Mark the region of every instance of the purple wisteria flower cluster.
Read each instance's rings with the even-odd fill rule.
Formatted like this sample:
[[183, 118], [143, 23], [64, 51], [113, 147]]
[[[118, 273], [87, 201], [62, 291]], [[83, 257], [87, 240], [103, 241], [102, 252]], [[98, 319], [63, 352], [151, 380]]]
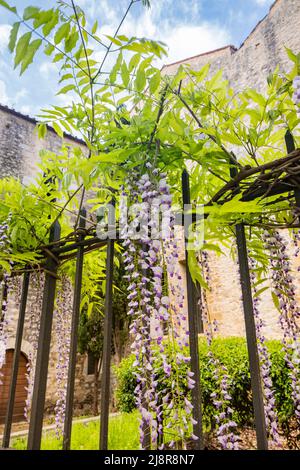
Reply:
[[248, 256], [250, 272], [250, 276], [253, 294], [253, 307], [256, 331], [257, 338], [257, 342], [260, 365], [264, 398], [264, 407], [267, 430], [271, 439], [274, 444], [280, 445], [280, 442], [278, 428], [278, 418], [276, 408], [276, 403], [271, 374], [271, 359], [266, 344], [266, 339], [263, 332], [263, 329], [265, 325], [259, 308], [261, 301], [258, 291], [257, 284], [259, 280], [256, 275], [257, 271], [257, 264], [254, 258]]
[[285, 355], [285, 359], [289, 369], [289, 375], [291, 380], [292, 394], [292, 398], [294, 405], [296, 420], [300, 423], [300, 333], [297, 321], [300, 317], [300, 313], [296, 298], [296, 289], [293, 278], [291, 274], [291, 267], [289, 257], [287, 251], [287, 244], [278, 231], [273, 230], [269, 232], [265, 231], [263, 236], [266, 247], [269, 251], [270, 255], [271, 277], [273, 290], [273, 297], [280, 312], [279, 322], [283, 333], [283, 337], [282, 342]]
[[68, 372], [71, 332], [73, 287], [70, 280], [64, 273], [61, 278], [60, 285], [56, 300], [56, 307], [54, 313], [54, 328], [56, 340], [56, 350], [57, 356], [55, 372], [56, 372], [56, 392], [57, 398], [55, 408], [55, 417], [56, 433], [58, 437], [62, 435], [64, 423], [66, 404], [66, 399]]
[[[296, 76], [294, 80], [293, 81], [293, 90], [294, 88], [293, 99], [295, 104], [300, 107], [300, 76]], [[300, 109], [299, 110], [300, 112]]]
[[3, 280], [1, 284], [2, 300], [1, 314], [0, 325], [0, 386], [2, 382], [1, 378], [2, 376], [1, 369], [5, 363], [6, 355], [6, 349], [8, 334], [8, 320], [7, 316], [8, 306], [9, 282], [9, 276], [5, 273], [3, 277]]
[[27, 304], [28, 328], [29, 335], [28, 340], [31, 346], [28, 356], [28, 361], [26, 367], [27, 368], [26, 375], [27, 384], [26, 388], [27, 392], [27, 397], [25, 402], [24, 415], [27, 421], [29, 421], [33, 390], [35, 370], [37, 354], [40, 323], [40, 316], [42, 307], [44, 284], [44, 275], [42, 271], [37, 271], [31, 275], [30, 282], [30, 287]]
[[[201, 312], [203, 327], [209, 350], [208, 353], [209, 361], [212, 365], [214, 370], [213, 377], [217, 386], [216, 390], [211, 395], [216, 411], [215, 417], [216, 425], [216, 431], [217, 439], [223, 450], [237, 450], [239, 447], [238, 443], [239, 439], [237, 432], [237, 423], [232, 419], [233, 410], [231, 407], [231, 402], [232, 398], [230, 394], [230, 378], [227, 369], [214, 354], [212, 349], [213, 335], [218, 333], [218, 325], [216, 320], [211, 321], [209, 317], [209, 312], [207, 296], [207, 292], [205, 288], [201, 288], [201, 297], [199, 301]], [[200, 254], [199, 260], [202, 270], [204, 280], [209, 289], [210, 279], [210, 269], [208, 261], [208, 254], [204, 249]]]
[[[131, 205], [135, 205], [135, 212], [130, 221], [121, 221], [123, 245], [125, 249], [124, 256], [126, 277], [129, 282], [128, 313], [132, 318], [130, 332], [133, 338], [132, 351], [135, 356], [135, 364], [137, 384], [135, 391], [137, 405], [141, 415], [140, 426], [140, 445], [144, 449], [149, 436], [152, 448], [164, 449], [163, 436], [169, 447], [174, 448], [180, 440], [184, 447], [187, 438], [198, 439], [190, 433], [190, 427], [194, 421], [192, 417], [193, 406], [188, 397], [184, 395], [180, 385], [185, 379], [190, 390], [194, 387], [193, 373], [188, 369], [187, 376], [182, 377], [182, 365], [189, 364], [190, 358], [186, 353], [189, 335], [184, 307], [184, 295], [181, 276], [178, 270], [178, 248], [174, 234], [174, 217], [171, 210], [172, 198], [165, 174], [161, 174], [149, 161], [146, 165], [147, 171], [142, 175], [134, 171], [126, 182], [123, 193]], [[169, 221], [168, 230], [160, 230], [161, 219], [158, 215], [162, 213]], [[136, 229], [143, 221], [143, 229], [137, 234]], [[165, 380], [171, 385], [168, 389], [164, 387]]]
[[[5, 362], [6, 354], [6, 349], [8, 333], [8, 319], [7, 315], [8, 309], [8, 304], [10, 284], [9, 281], [10, 277], [5, 271], [3, 274], [3, 278], [0, 283], [0, 296], [2, 301], [0, 317], [0, 385], [2, 384], [1, 377], [2, 375], [1, 370]], [[9, 226], [11, 219], [11, 214], [9, 214], [7, 219], [4, 223], [0, 224], [0, 251], [6, 254], [10, 254]]]

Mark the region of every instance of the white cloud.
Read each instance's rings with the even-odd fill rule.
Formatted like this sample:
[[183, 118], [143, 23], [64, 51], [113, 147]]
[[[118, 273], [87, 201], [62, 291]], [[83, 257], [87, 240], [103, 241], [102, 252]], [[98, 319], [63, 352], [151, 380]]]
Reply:
[[5, 24], [1, 25], [0, 26], [0, 54], [6, 50], [9, 40], [9, 36], [11, 27], [9, 25]]
[[28, 90], [24, 88], [22, 88], [16, 93], [15, 98], [17, 102], [26, 97], [27, 95], [28, 97]]
[[27, 115], [33, 115], [33, 108], [31, 106], [27, 105], [24, 105], [20, 107], [20, 112]]
[[56, 64], [51, 62], [42, 62], [39, 67], [39, 70], [42, 74], [47, 76], [48, 77], [52, 75], [54, 73], [58, 73], [58, 68]]
[[0, 80], [0, 103], [5, 105], [9, 105], [9, 98], [7, 94], [6, 87], [6, 86], [3, 80]]
[[169, 20], [158, 18], [158, 14], [163, 15], [164, 10], [160, 9], [160, 11], [145, 11], [138, 20], [130, 16], [122, 29], [122, 33], [125, 34], [140, 37], [146, 37], [162, 41], [168, 45], [168, 56], [167, 61], [172, 62], [225, 46], [231, 43], [231, 35], [227, 30], [218, 24], [205, 22], [195, 24], [192, 22], [182, 22], [180, 17], [175, 24]]
[[196, 26], [190, 25], [180, 26], [174, 29], [165, 32], [163, 40], [169, 46], [168, 62], [172, 62], [205, 52], [207, 52], [229, 44], [230, 42], [230, 36], [227, 31], [222, 29], [217, 26], [204, 23], [202, 25]]
[[256, 1], [254, 2], [260, 6], [270, 5], [275, 2], [273, 1], [275, 0], [255, 0]]

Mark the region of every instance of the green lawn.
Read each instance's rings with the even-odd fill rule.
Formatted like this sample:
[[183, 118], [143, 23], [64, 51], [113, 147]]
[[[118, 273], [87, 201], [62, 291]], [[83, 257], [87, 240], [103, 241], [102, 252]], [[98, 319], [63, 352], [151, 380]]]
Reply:
[[[109, 421], [109, 427], [108, 448], [111, 450], [139, 450], [138, 413], [134, 412], [130, 414], [123, 414], [111, 417]], [[76, 423], [73, 425], [72, 434], [71, 449], [76, 450], [99, 450], [99, 422], [94, 421], [87, 423]], [[49, 431], [43, 434], [41, 449], [46, 450], [57, 450], [62, 449], [62, 439], [57, 438], [54, 431]], [[19, 450], [26, 449], [26, 438], [17, 438], [12, 441], [12, 447]]]

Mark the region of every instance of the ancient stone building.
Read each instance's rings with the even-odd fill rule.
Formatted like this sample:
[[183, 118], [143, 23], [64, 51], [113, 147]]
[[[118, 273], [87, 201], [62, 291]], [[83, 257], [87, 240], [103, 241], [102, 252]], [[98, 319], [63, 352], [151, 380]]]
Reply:
[[[296, 53], [300, 53], [300, 35], [299, 31], [300, 19], [300, 0], [276, 0], [270, 8], [268, 15], [260, 21], [238, 49], [231, 44], [219, 49], [165, 65], [162, 69], [164, 73], [170, 75], [175, 74], [180, 64], [188, 64], [195, 70], [199, 70], [207, 63], [211, 63], [210, 76], [222, 68], [223, 74], [235, 91], [239, 91], [247, 87], [254, 87], [263, 91], [266, 86], [266, 79], [278, 64], [283, 71], [288, 71], [292, 66], [286, 52], [286, 47], [292, 50]], [[211, 273], [211, 291], [208, 297], [210, 316], [218, 320], [220, 332], [223, 336], [239, 336], [245, 334], [244, 321], [242, 309], [240, 284], [237, 263], [229, 256], [218, 256], [210, 253], [209, 258]], [[278, 313], [274, 306], [269, 289], [262, 294], [261, 310], [264, 314], [265, 324], [265, 333], [268, 338], [281, 338], [282, 334], [278, 324]], [[287, 243], [292, 254], [293, 247], [290, 238], [285, 234]], [[300, 280], [296, 265], [294, 267], [293, 274], [296, 280]], [[300, 289], [297, 293], [300, 303]]]
[[174, 74], [181, 63], [190, 64], [193, 69], [198, 70], [207, 63], [211, 63], [211, 75], [221, 69], [223, 70], [224, 78], [228, 79], [232, 87], [237, 91], [247, 87], [255, 87], [263, 90], [265, 86], [267, 77], [274, 69], [278, 64], [282, 70], [287, 70], [291, 67], [291, 63], [286, 53], [285, 47], [291, 48], [295, 53], [300, 52], [300, 36], [299, 32], [300, 16], [300, 4], [299, 0], [276, 0], [271, 7], [267, 16], [260, 21], [238, 49], [231, 44], [219, 49], [192, 57], [170, 64], [164, 65], [163, 70], [166, 74]]
[[[278, 65], [285, 70], [290, 66], [285, 50], [285, 46], [300, 53], [300, 0], [276, 0], [270, 9], [269, 13], [254, 29], [238, 49], [230, 45], [218, 50], [198, 55], [163, 67], [164, 74], [173, 74], [181, 63], [189, 63], [195, 69], [199, 69], [207, 63], [211, 63], [211, 73], [223, 68], [224, 74], [236, 91], [250, 85], [264, 89], [267, 75]], [[62, 142], [50, 128], [45, 140], [39, 140], [35, 130], [36, 120], [0, 105], [0, 177], [11, 175], [21, 178], [24, 182], [36, 173], [40, 150], [46, 148], [52, 151], [59, 151]], [[220, 326], [220, 333], [225, 336], [244, 335], [244, 321], [241, 306], [241, 294], [237, 266], [230, 256], [215, 256], [211, 255], [209, 259], [212, 279], [212, 289], [209, 295], [209, 307], [211, 316], [218, 319]], [[87, 374], [86, 359], [78, 356], [76, 387], [76, 403], [84, 403], [90, 392], [91, 377]], [[266, 336], [275, 338], [281, 335], [277, 323], [278, 315], [274, 307], [269, 292], [264, 292], [262, 306], [266, 323]], [[55, 344], [52, 344], [47, 399], [49, 405], [55, 401], [55, 379], [54, 368], [56, 353]], [[7, 348], [11, 351], [14, 347], [14, 325], [16, 321], [16, 307], [11, 307], [9, 312], [11, 324]], [[31, 346], [28, 332], [25, 327], [24, 340], [22, 346], [23, 357], [26, 361], [30, 353]], [[84, 147], [84, 143], [76, 138], [66, 135], [65, 140], [68, 145]], [[184, 265], [181, 270], [184, 274]]]
[[[45, 140], [39, 140], [36, 130], [36, 120], [28, 116], [23, 115], [0, 104], [0, 177], [13, 176], [20, 179], [25, 183], [34, 177], [38, 170], [37, 165], [40, 150], [45, 149], [59, 153], [62, 144], [61, 140], [53, 130], [49, 127]], [[92, 401], [92, 387], [94, 370], [89, 366], [87, 357], [78, 354], [76, 370], [75, 399], [75, 406], [87, 413], [89, 409], [89, 405]], [[12, 352], [14, 348], [15, 336], [18, 314], [18, 309], [13, 298], [10, 298], [8, 306], [8, 317], [7, 366], [4, 372], [3, 385], [0, 389], [0, 425], [3, 420], [6, 407], [2, 405], [7, 399], [9, 380]], [[50, 358], [47, 389], [46, 405], [49, 410], [53, 409], [56, 399], [56, 380], [55, 367], [57, 355], [57, 347], [55, 331], [55, 316], [54, 319]], [[29, 311], [27, 312], [22, 343], [22, 358], [21, 363], [25, 362], [25, 366], [33, 351], [32, 336]], [[20, 410], [24, 405], [26, 394], [24, 390], [26, 367], [21, 367], [19, 373], [16, 403], [22, 402], [17, 409], [19, 414]], [[71, 147], [80, 146], [84, 152], [88, 152], [84, 142], [72, 136], [65, 136], [65, 144]], [[29, 292], [29, 301], [34, 294], [34, 290], [31, 285]]]

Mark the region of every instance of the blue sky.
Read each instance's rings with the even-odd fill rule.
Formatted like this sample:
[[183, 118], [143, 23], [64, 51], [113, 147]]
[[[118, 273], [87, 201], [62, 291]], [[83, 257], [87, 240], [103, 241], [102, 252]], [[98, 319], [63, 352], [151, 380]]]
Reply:
[[[135, 5], [122, 30], [123, 34], [160, 39], [169, 45], [169, 57], [163, 61], [168, 63], [230, 44], [239, 46], [255, 26], [267, 13], [274, 0], [151, 0], [152, 7], [149, 11], [139, 4]], [[54, 64], [49, 64], [48, 58], [40, 54], [24, 75], [20, 77], [18, 71], [13, 71], [12, 58], [7, 49], [9, 26], [14, 20], [14, 16], [1, 7], [0, 12], [0, 103], [8, 105], [26, 114], [34, 115], [38, 113], [40, 108], [54, 103], [63, 105], [66, 101], [64, 96], [55, 96], [57, 89], [57, 71]], [[97, 18], [101, 32], [110, 35], [127, 6], [129, 0], [79, 0], [74, 1], [87, 12], [90, 24]], [[37, 0], [8, 0], [11, 4], [16, 5], [19, 10], [29, 5], [41, 5], [45, 8], [55, 5], [56, 0], [45, 0], [41, 2]]]

